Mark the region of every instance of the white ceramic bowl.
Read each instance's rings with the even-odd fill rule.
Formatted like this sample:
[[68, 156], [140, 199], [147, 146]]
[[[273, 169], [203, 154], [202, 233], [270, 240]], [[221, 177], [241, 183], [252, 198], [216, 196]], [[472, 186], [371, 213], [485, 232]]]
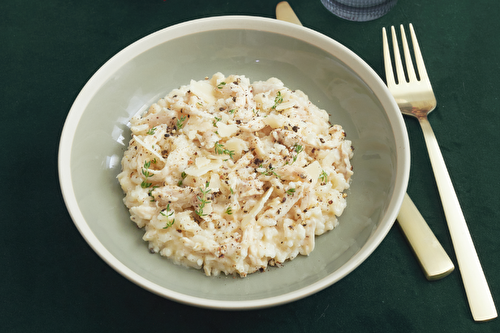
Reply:
[[[59, 151], [59, 174], [62, 191], [67, 207], [80, 233], [99, 256], [125, 277], [156, 294], [191, 305], [223, 309], [249, 309], [276, 305], [299, 299], [316, 292], [340, 280], [364, 261], [383, 240], [395, 220], [406, 189], [409, 173], [409, 145], [406, 130], [398, 108], [384, 84], [374, 71], [357, 56], [339, 43], [310, 29], [277, 20], [242, 16], [228, 16], [196, 20], [172, 26], [145, 37], [122, 50], [97, 71], [80, 92], [69, 113], [61, 137]], [[230, 276], [207, 277], [200, 271], [179, 266], [160, 256], [151, 254], [142, 238], [143, 231], [136, 228], [122, 202], [123, 194], [115, 176], [120, 172], [120, 160], [131, 135], [127, 124], [130, 117], [173, 89], [219, 71], [225, 74], [244, 74], [253, 81], [276, 77], [282, 80], [287, 87], [304, 91], [316, 105], [330, 112], [332, 123], [342, 124], [355, 149], [355, 155], [352, 161], [355, 171], [348, 199], [348, 206], [341, 218], [339, 227], [317, 238], [316, 247], [309, 257], [300, 256], [280, 268], [271, 268], [267, 272], [252, 274], [243, 279]]]

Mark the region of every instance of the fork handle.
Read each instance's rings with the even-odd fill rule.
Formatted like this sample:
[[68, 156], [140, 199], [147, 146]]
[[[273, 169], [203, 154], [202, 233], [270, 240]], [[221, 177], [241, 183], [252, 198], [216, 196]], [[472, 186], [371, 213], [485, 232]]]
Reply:
[[497, 317], [497, 313], [493, 299], [476, 251], [455, 191], [434, 133], [427, 118], [428, 117], [418, 117], [424, 136], [443, 207], [454, 248], [459, 268], [472, 314], [475, 321], [484, 321], [493, 319]]
[[409, 196], [406, 192], [397, 219], [400, 226], [415, 254], [423, 270], [425, 275], [428, 280], [437, 280], [443, 278], [449, 274], [454, 270], [454, 265], [449, 257]]

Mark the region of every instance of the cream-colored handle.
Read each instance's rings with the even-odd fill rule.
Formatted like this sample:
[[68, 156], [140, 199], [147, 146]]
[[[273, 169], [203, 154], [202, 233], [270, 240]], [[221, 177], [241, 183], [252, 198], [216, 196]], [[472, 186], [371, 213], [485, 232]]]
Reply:
[[276, 17], [279, 21], [280, 20], [292, 23], [299, 25], [302, 25], [300, 21], [291, 7], [287, 1], [283, 1], [279, 3], [278, 4], [276, 8]]
[[[399, 222], [422, 267], [427, 278], [431, 280], [435, 280], [444, 277], [450, 273], [454, 268], [453, 264], [446, 253], [437, 240], [423, 218], [414, 205], [410, 198], [406, 195], [402, 206], [407, 208], [403, 213], [398, 216]], [[276, 8], [276, 15], [277, 19], [300, 25], [302, 25], [291, 7], [286, 1], [281, 1]]]
[[451, 260], [418, 210], [409, 196], [406, 193], [397, 218], [399, 224], [414, 252], [428, 280], [435, 280], [440, 279], [448, 275], [454, 270], [454, 266]]
[[459, 267], [469, 304], [474, 320], [479, 321], [484, 321], [493, 319], [497, 317], [497, 311], [482, 268], [469, 231], [456, 194], [434, 133], [427, 118], [423, 117], [418, 117], [419, 121], [421, 125], [439, 192]]

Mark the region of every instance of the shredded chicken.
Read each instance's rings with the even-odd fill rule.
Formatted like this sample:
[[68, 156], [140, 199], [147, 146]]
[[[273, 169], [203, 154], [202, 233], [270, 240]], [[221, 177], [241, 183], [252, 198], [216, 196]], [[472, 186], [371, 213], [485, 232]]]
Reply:
[[350, 163], [353, 153], [351, 145], [340, 125], [330, 125], [327, 112], [316, 107], [303, 92], [286, 88], [277, 78], [251, 83], [245, 76], [216, 73], [213, 77], [191, 83], [174, 90], [151, 106], [145, 114], [131, 118], [132, 138], [122, 160], [122, 172], [117, 176], [125, 194], [124, 202], [130, 212], [132, 221], [145, 230], [143, 239], [148, 242], [150, 251], [171, 258], [175, 263], [203, 270], [206, 275], [237, 274], [242, 277], [259, 270], [264, 271], [270, 266], [281, 266], [285, 261], [294, 259], [298, 254], [307, 255], [314, 249], [314, 237], [334, 228], [346, 205], [346, 194], [353, 171]]

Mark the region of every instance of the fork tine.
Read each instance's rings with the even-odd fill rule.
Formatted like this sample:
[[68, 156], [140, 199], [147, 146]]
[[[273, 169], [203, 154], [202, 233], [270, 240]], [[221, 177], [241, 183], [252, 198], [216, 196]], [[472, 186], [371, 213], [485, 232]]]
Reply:
[[395, 82], [391, 60], [390, 52], [388, 42], [385, 26], [382, 30], [383, 36], [383, 48], [384, 62], [386, 78], [387, 85], [390, 87], [396, 84]]
[[413, 26], [410, 22], [409, 27], [410, 25], [410, 30], [412, 42], [414, 50], [415, 58], [421, 82], [423, 80], [429, 80], [422, 56]]
[[408, 73], [409, 82], [415, 81], [417, 80], [414, 68], [409, 49], [405, 31], [404, 27], [401, 23], [400, 27], [402, 42], [404, 53], [405, 60], [406, 64], [407, 73]]
[[406, 82], [404, 71], [402, 64], [397, 38], [394, 26], [391, 26], [392, 37], [394, 56], [395, 63], [397, 76], [398, 84], [400, 84], [404, 82]]

